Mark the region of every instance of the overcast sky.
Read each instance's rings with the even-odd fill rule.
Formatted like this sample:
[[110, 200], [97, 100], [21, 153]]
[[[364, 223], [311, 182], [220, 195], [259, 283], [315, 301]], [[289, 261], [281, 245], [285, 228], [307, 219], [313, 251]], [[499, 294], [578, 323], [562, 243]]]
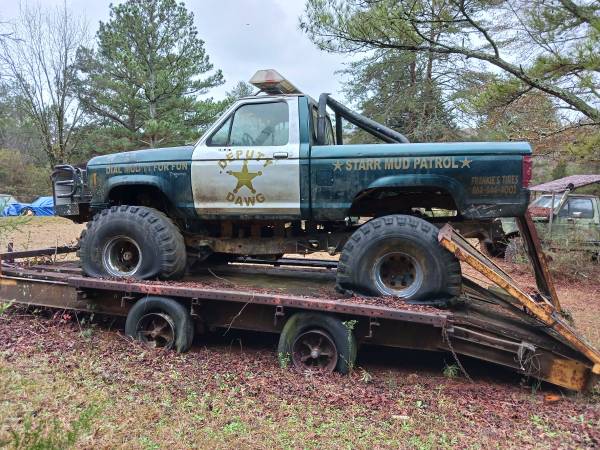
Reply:
[[[257, 69], [274, 68], [304, 92], [316, 97], [322, 92], [337, 93], [340, 99], [338, 76], [334, 75], [335, 71], [342, 68], [344, 57], [323, 52], [317, 49], [298, 27], [298, 19], [304, 8], [304, 0], [188, 0], [184, 2], [194, 14], [195, 22], [214, 67], [222, 69], [227, 83], [209, 93], [219, 99], [239, 81], [248, 81]], [[69, 9], [86, 17], [93, 34], [97, 30], [98, 21], [108, 21], [110, 0], [65, 0]], [[0, 0], [0, 20], [13, 20], [19, 15], [19, 0]], [[27, 3], [50, 7], [62, 4], [64, 0], [38, 0]]]

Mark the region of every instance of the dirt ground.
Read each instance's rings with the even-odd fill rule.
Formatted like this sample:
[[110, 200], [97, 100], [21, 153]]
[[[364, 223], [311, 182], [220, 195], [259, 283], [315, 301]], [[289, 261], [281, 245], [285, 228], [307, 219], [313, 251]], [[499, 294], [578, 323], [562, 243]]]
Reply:
[[[454, 370], [452, 355], [363, 348], [356, 368], [350, 376], [304, 374], [278, 368], [275, 336], [237, 332], [200, 339], [191, 353], [183, 354], [147, 349], [123, 336], [122, 322], [59, 311], [40, 310], [11, 306], [0, 317], [0, 446], [23, 448], [221, 448], [560, 448], [600, 448], [600, 388], [584, 395], [574, 394], [521, 378], [511, 371], [466, 358], [461, 361], [473, 380], [472, 384]], [[575, 283], [572, 279], [558, 279], [557, 288], [563, 306], [572, 314], [576, 325], [595, 346], [600, 346], [600, 280], [592, 277]], [[0, 244], [3, 250], [9, 241], [15, 243], [15, 250], [73, 243], [82, 227], [59, 218], [34, 218], [18, 232], [10, 232]], [[505, 266], [520, 283], [532, 284], [532, 276], [521, 266]]]
[[[58, 217], [34, 217], [28, 218], [0, 218], [0, 230], [4, 227], [9, 229], [6, 233], [0, 232], [0, 247], [1, 251], [5, 251], [9, 242], [13, 243], [15, 251], [49, 247], [51, 246], [72, 244], [76, 242], [85, 225], [76, 224], [69, 220]], [[16, 229], [11, 229], [13, 224], [17, 225]]]

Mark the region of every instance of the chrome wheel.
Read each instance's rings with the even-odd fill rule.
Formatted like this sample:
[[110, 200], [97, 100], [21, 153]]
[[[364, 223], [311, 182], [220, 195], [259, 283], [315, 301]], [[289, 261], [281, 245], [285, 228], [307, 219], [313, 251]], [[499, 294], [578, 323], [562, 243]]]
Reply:
[[103, 264], [106, 270], [111, 276], [118, 277], [126, 277], [135, 274], [142, 262], [142, 256], [140, 246], [132, 239], [125, 236], [115, 236], [105, 246], [103, 252]]
[[411, 256], [402, 252], [390, 252], [380, 257], [376, 262], [373, 268], [373, 274], [378, 290], [385, 295], [401, 297], [410, 297], [416, 293], [421, 287], [423, 283], [423, 270], [419, 262]]
[[338, 354], [337, 349], [333, 340], [327, 333], [321, 330], [315, 329], [300, 334], [295, 340], [292, 346], [292, 360], [295, 367], [301, 370], [319, 370], [327, 372], [333, 372], [337, 364], [338, 358]]
[[165, 348], [170, 349], [174, 346], [175, 340], [175, 326], [173, 321], [167, 314], [161, 313], [150, 313], [143, 316], [139, 321], [137, 325], [137, 338], [151, 348]]

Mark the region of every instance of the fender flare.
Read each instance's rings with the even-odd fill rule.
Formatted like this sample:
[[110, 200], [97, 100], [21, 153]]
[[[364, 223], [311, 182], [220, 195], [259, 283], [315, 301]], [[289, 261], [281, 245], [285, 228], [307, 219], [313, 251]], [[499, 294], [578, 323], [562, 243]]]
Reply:
[[453, 178], [441, 175], [425, 174], [411, 174], [409, 175], [395, 175], [378, 178], [367, 187], [367, 190], [386, 188], [432, 187], [447, 191], [453, 199], [459, 211], [464, 210], [468, 195], [463, 185]]
[[114, 176], [108, 179], [106, 184], [103, 201], [107, 203], [111, 192], [116, 188], [121, 186], [136, 187], [143, 186], [157, 188], [170, 202], [172, 201], [167, 194], [166, 185], [165, 180], [155, 175], [117, 175], [119, 176]]

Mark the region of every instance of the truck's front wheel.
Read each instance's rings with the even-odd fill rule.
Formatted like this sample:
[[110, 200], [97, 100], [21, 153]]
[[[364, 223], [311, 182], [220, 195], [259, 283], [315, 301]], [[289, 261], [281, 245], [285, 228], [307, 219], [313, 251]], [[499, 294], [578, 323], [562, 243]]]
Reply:
[[183, 276], [186, 266], [186, 254], [184, 240], [179, 230], [167, 216], [153, 208], [123, 205], [112, 207], [97, 214], [81, 234], [79, 254], [84, 272], [89, 276], [100, 277], [132, 277], [143, 279], [158, 277], [164, 279], [176, 279]]
[[440, 246], [437, 239], [438, 229], [433, 225], [422, 219], [410, 216], [398, 215], [391, 215], [372, 220], [360, 227], [350, 238], [344, 246], [338, 267], [337, 280], [341, 287], [372, 295], [400, 297], [409, 300], [424, 300], [442, 297], [453, 297], [459, 295], [461, 282], [460, 264], [453, 255]]

